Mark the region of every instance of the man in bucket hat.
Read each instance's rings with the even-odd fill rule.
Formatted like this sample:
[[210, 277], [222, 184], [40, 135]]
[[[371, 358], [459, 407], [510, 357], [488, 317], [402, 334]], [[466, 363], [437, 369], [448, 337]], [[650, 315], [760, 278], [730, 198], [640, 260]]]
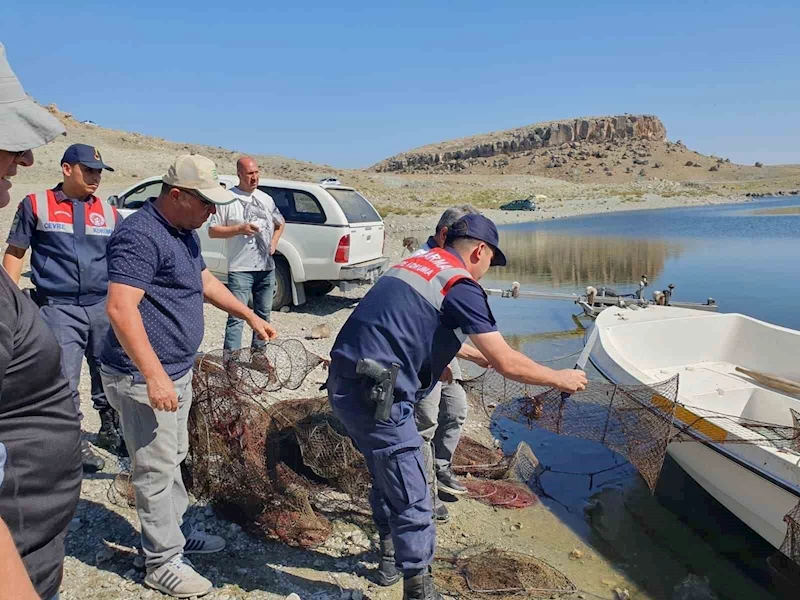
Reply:
[[[528, 384], [552, 386], [570, 393], [583, 389], [587, 380], [583, 371], [575, 370], [556, 371], [540, 365], [510, 347], [499, 333], [486, 296], [478, 282], [492, 266], [506, 265], [494, 223], [480, 214], [467, 214], [450, 226], [444, 246], [404, 260], [385, 273], [362, 300], [342, 328], [332, 348], [327, 393], [335, 413], [365, 457], [372, 478], [371, 507], [380, 538], [381, 559], [375, 582], [388, 587], [403, 578], [404, 600], [439, 600], [430, 570], [435, 548], [435, 526], [421, 448], [423, 442], [415, 423], [415, 405], [429, 394], [455, 356], [493, 367], [504, 377]], [[462, 343], [468, 336], [478, 351]]]
[[[27, 195], [20, 203], [8, 236], [3, 265], [10, 277], [18, 284], [27, 248], [31, 249], [32, 278], [35, 288], [32, 296], [40, 308], [40, 315], [55, 333], [61, 347], [62, 370], [70, 385], [76, 410], [82, 420], [79, 386], [83, 359], [87, 359], [91, 381], [91, 395], [94, 407], [99, 413], [101, 425], [94, 444], [113, 453], [124, 454], [117, 415], [106, 399], [99, 373], [100, 354], [109, 326], [105, 303], [108, 285], [106, 261], [106, 245], [119, 220], [116, 209], [96, 195], [103, 170], [114, 171], [103, 160], [97, 148], [84, 144], [73, 144], [67, 148], [61, 160], [63, 181], [51, 189]], [[82, 440], [82, 456], [84, 471], [95, 472], [103, 469], [105, 461], [93, 451], [87, 440]]]
[[[19, 568], [19, 561], [9, 547], [6, 527], [0, 523], [0, 596], [23, 600], [38, 598], [50, 600], [56, 597], [62, 580], [65, 536], [79, 498], [81, 480], [80, 425], [68, 384], [61, 371], [59, 346], [53, 333], [39, 316], [38, 308], [24, 295], [5, 271], [0, 269], [0, 519], [6, 523], [34, 589]], [[19, 168], [33, 165], [33, 150], [66, 132], [59, 121], [27, 96], [7, 61], [4, 46], [0, 43], [0, 207], [6, 206], [10, 199], [11, 179]]]

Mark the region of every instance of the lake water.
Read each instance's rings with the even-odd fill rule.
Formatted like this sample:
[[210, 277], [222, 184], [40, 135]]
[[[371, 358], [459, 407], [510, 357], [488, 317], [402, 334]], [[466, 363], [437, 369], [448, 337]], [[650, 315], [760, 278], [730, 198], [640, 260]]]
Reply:
[[[800, 329], [800, 266], [800, 199], [769, 199], [745, 204], [616, 213], [501, 227], [501, 245], [510, 262], [505, 269], [493, 269], [482, 283], [488, 287], [505, 287], [517, 280], [524, 289], [582, 293], [586, 285], [615, 287], [619, 292], [634, 292], [642, 275], [647, 275], [651, 284], [645, 295], [675, 284], [674, 300], [702, 302], [713, 296], [722, 312], [739, 312], [785, 327]], [[623, 459], [599, 445], [535, 431], [506, 419], [497, 419], [492, 432], [512, 451], [520, 439], [529, 443], [543, 464], [553, 469], [541, 477], [548, 496], [544, 501], [568, 525], [610, 558], [652, 598], [673, 598], [673, 589], [690, 574], [708, 578], [718, 597], [749, 599], [776, 597], [764, 560], [773, 549], [730, 514], [668, 458], [654, 496], [650, 495], [638, 475], [628, 465], [591, 477], [587, 474], [621, 465]], [[521, 351], [556, 368], [572, 368], [583, 343], [583, 333], [574, 316], [581, 311], [572, 302], [491, 298], [490, 302], [502, 332]], [[601, 378], [589, 367], [590, 378]]]

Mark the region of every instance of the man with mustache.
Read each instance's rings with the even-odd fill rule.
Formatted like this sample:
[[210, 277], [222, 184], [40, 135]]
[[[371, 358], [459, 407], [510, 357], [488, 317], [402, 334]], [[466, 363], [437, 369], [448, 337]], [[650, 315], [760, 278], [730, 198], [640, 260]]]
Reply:
[[[252, 297], [254, 312], [269, 323], [275, 284], [275, 261], [273, 257], [285, 226], [285, 220], [270, 196], [258, 189], [259, 177], [259, 166], [253, 158], [244, 155], [237, 162], [238, 185], [231, 189], [237, 201], [219, 207], [210, 220], [209, 237], [225, 239], [225, 251], [228, 267], [228, 288], [244, 304]], [[240, 349], [244, 321], [232, 314], [227, 321], [224, 342], [224, 350], [228, 355]], [[253, 333], [250, 347], [256, 351], [263, 349], [265, 342]], [[257, 352], [252, 358], [260, 358]]]
[[[81, 419], [79, 384], [82, 361], [85, 355], [88, 362], [91, 380], [91, 392], [94, 408], [100, 413], [101, 425], [95, 444], [112, 452], [124, 454], [124, 445], [120, 436], [118, 416], [106, 399], [99, 373], [100, 354], [109, 326], [106, 310], [108, 279], [106, 263], [106, 245], [119, 220], [115, 209], [96, 195], [104, 169], [113, 171], [102, 159], [97, 148], [83, 144], [75, 144], [66, 149], [61, 162], [63, 181], [52, 189], [28, 195], [20, 202], [8, 237], [3, 266], [15, 283], [19, 283], [25, 252], [31, 247], [31, 264], [35, 289], [33, 296], [40, 309], [40, 315], [54, 333], [61, 348], [61, 368], [69, 383], [76, 410]], [[105, 461], [92, 450], [87, 441], [83, 440], [81, 450], [84, 472], [94, 472], [104, 469]]]

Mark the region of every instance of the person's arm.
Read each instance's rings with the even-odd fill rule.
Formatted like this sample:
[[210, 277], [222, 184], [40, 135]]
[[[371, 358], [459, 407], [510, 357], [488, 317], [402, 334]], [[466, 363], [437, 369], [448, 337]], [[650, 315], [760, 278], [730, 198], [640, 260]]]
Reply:
[[474, 363], [484, 368], [488, 368], [491, 364], [479, 349], [478, 351], [475, 347], [468, 344], [462, 344], [461, 348], [458, 352], [456, 356]]
[[18, 285], [21, 276], [26, 249], [12, 245], [8, 245], [4, 254], [2, 263], [3, 267], [11, 279]]
[[9, 530], [0, 517], [0, 600], [39, 600], [39, 596], [35, 591], [25, 568]]
[[231, 315], [245, 320], [261, 339], [268, 340], [277, 337], [277, 331], [266, 321], [257, 316], [254, 311], [235, 297], [228, 288], [205, 268], [202, 272], [203, 293], [206, 300], [216, 307]]
[[210, 225], [208, 229], [209, 237], [212, 238], [226, 239], [240, 235], [252, 235], [258, 232], [259, 228], [256, 224], [247, 222], [234, 225]]
[[275, 226], [273, 236], [271, 241], [270, 254], [274, 254], [276, 250], [278, 243], [283, 232], [285, 227], [285, 223], [282, 219], [281, 221], [275, 220]]
[[523, 354], [511, 348], [500, 333], [496, 331], [469, 335], [470, 339], [486, 358], [495, 370], [506, 378], [526, 384], [554, 387], [566, 392], [573, 393], [584, 389], [587, 382], [586, 376], [583, 371], [575, 369], [555, 370], [537, 363]]
[[176, 411], [178, 407], [177, 395], [172, 381], [165, 371], [151, 345], [144, 326], [138, 306], [145, 293], [143, 289], [120, 283], [112, 282], [108, 286], [107, 309], [110, 323], [120, 344], [145, 379], [149, 399], [153, 409], [160, 410]]
[[476, 283], [471, 281], [463, 281], [455, 284], [448, 293], [443, 304], [443, 314], [464, 332], [495, 370], [505, 377], [526, 384], [551, 386], [571, 393], [585, 388], [586, 377], [583, 371], [573, 369], [557, 371], [538, 364], [523, 354], [511, 348], [497, 329], [495, 320], [488, 305], [485, 295]]
[[8, 245], [3, 258], [3, 267], [17, 286], [21, 276], [24, 255], [29, 247], [36, 228], [36, 218], [34, 214], [30, 198], [26, 197], [19, 204], [12, 223], [7, 240]]

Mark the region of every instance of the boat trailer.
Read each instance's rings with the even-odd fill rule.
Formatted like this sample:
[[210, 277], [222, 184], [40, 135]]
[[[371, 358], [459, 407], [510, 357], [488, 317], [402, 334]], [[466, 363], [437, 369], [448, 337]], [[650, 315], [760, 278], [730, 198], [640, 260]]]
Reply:
[[521, 290], [519, 282], [513, 281], [509, 289], [483, 288], [487, 295], [515, 299], [520, 298], [554, 300], [566, 300], [571, 301], [580, 306], [585, 316], [594, 319], [605, 309], [609, 307], [625, 307], [636, 309], [656, 305], [669, 306], [713, 312], [718, 312], [718, 306], [714, 298], [709, 297], [705, 303], [677, 302], [671, 300], [675, 288], [674, 284], [669, 284], [666, 290], [654, 291], [651, 300], [644, 298], [644, 290], [648, 285], [648, 277], [643, 275], [636, 292], [629, 294], [619, 294], [612, 288], [587, 286], [585, 294], [532, 291]]

